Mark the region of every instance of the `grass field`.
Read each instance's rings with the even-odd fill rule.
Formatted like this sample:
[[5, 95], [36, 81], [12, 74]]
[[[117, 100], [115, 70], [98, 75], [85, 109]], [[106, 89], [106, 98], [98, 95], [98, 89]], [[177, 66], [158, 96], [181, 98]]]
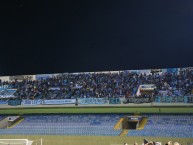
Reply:
[[[0, 114], [30, 114], [57, 113], [193, 113], [193, 107], [69, 107], [61, 108], [63, 107], [47, 108], [43, 108], [39, 107], [41, 108], [8, 108], [0, 109]], [[37, 140], [38, 145], [40, 145], [40, 138], [44, 139], [43, 140], [43, 145], [121, 145], [125, 142], [126, 142], [130, 145], [131, 145], [135, 142], [139, 142], [139, 145], [141, 144], [144, 138], [144, 137], [130, 137], [110, 136], [74, 136], [44, 135], [0, 135], [1, 140], [2, 139], [26, 139]], [[149, 140], [156, 141], [161, 141], [163, 145], [164, 144], [168, 141], [170, 140], [174, 142], [177, 141], [185, 145], [188, 143], [193, 143], [193, 139], [191, 138], [165, 138], [145, 137]], [[35, 141], [33, 145], [37, 145]]]
[[[7, 139], [17, 139], [15, 138], [22, 139], [27, 139], [34, 140], [34, 144], [32, 145], [36, 145], [36, 143], [38, 143], [37, 145], [40, 145], [40, 138], [42, 138], [43, 144], [44, 145], [123, 145], [124, 142], [126, 142], [130, 145], [133, 145], [134, 142], [136, 142], [140, 145], [142, 144], [144, 137], [125, 137], [115, 136], [117, 137], [101, 136], [60, 136], [48, 135], [44, 136], [30, 135], [2, 135], [0, 138]], [[145, 137], [147, 139], [150, 141], [158, 141], [162, 142], [162, 145], [164, 145], [166, 142], [171, 141], [175, 142], [177, 141], [185, 145], [188, 143], [193, 143], [193, 139], [191, 138], [165, 138], [149, 137]]]
[[35, 114], [40, 113], [38, 114], [49, 113], [193, 113], [193, 107], [58, 107], [52, 108], [54, 107], [43, 108], [39, 107], [41, 108], [6, 108], [0, 109], [0, 114]]

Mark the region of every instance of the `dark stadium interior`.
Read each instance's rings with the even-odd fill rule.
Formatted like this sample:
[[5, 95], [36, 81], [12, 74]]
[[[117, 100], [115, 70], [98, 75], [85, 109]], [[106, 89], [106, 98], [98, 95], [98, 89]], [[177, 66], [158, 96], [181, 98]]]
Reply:
[[34, 74], [66, 72], [83, 72], [100, 71], [119, 70], [157, 68], [180, 67], [184, 67], [193, 66], [192, 56], [193, 52], [193, 31], [192, 27], [193, 23], [193, 14], [192, 10], [193, 4], [193, 0], [188, 0], [184, 1], [180, 0], [150, 0], [146, 1], [140, 0], [121, 1], [111, 0], [86, 0], [82, 1], [76, 0], [68, 1], [54, 0], [36, 0], [30, 1], [20, 0], [0, 1], [0, 15], [1, 19], [0, 28], [0, 46], [1, 50], [0, 57], [0, 75], [11, 75]]
[[137, 127], [136, 128], [137, 122], [128, 122], [128, 128], [126, 129], [130, 129], [135, 130]]

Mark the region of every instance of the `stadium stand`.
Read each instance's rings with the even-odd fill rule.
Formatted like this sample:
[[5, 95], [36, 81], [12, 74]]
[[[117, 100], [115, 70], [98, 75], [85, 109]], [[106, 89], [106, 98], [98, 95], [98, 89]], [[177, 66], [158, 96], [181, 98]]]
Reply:
[[193, 70], [188, 68], [177, 72], [149, 73], [151, 74], [142, 73], [138, 73], [125, 71], [113, 73], [109, 72], [110, 73], [84, 73], [68, 74], [64, 74], [59, 76], [40, 80], [29, 80], [17, 81], [17, 80], [10, 82], [4, 82], [0, 81], [0, 86], [8, 85], [10, 89], [11, 88], [15, 88], [18, 90], [14, 94], [14, 96], [23, 99], [59, 99], [82, 98], [88, 98], [109, 97], [107, 98], [116, 97], [130, 97], [135, 96], [139, 85], [146, 84], [155, 84], [156, 88], [157, 88], [154, 93], [155, 97], [157, 95], [161, 96], [163, 91], [165, 92], [167, 96], [187, 96], [192, 95], [193, 87]]

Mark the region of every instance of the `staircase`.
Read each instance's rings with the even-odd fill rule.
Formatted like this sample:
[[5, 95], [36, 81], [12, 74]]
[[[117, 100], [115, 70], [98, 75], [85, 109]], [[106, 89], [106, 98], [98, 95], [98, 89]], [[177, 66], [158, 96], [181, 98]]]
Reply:
[[123, 129], [119, 136], [127, 136], [127, 135], [129, 131], [130, 130], [124, 129]]
[[146, 118], [148, 117], [143, 117], [141, 123], [140, 123], [138, 128], [137, 129], [137, 130], [141, 130], [144, 129], [144, 128], [146, 124], [148, 119]]
[[121, 118], [114, 127], [114, 130], [118, 130], [121, 129], [121, 124], [124, 118]]
[[23, 121], [24, 119], [25, 118], [21, 118], [15, 122], [6, 128], [12, 128]]

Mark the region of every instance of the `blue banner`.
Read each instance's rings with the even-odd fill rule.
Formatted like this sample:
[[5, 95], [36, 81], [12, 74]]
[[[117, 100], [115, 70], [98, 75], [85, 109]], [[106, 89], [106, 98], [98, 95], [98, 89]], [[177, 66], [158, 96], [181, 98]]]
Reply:
[[25, 105], [39, 105], [43, 104], [43, 101], [41, 100], [22, 100], [22, 103], [20, 104]]
[[18, 90], [16, 89], [9, 89], [4, 86], [0, 88], [0, 98], [13, 98], [16, 96], [12, 95]]
[[0, 85], [0, 90], [4, 90], [9, 88], [9, 85], [2, 85], [1, 87]]
[[16, 91], [18, 89], [14, 89], [12, 86], [8, 85], [2, 85], [4, 86], [0, 86], [0, 91]]
[[193, 103], [193, 96], [156, 96], [155, 99], [155, 101], [153, 102], [158, 103]]
[[188, 96], [187, 99], [187, 103], [193, 103], [193, 96]]
[[13, 100], [8, 100], [8, 105], [14, 106], [19, 105], [21, 105], [22, 100], [20, 99], [11, 99]]
[[83, 99], [79, 99], [79, 104], [103, 104], [107, 103], [107, 99], [105, 98], [85, 98]]
[[121, 102], [120, 98], [110, 98], [109, 100], [109, 104], [121, 104]]
[[0, 105], [4, 104], [8, 104], [8, 101], [6, 101], [0, 100]]
[[16, 89], [7, 89], [6, 92], [10, 93], [14, 93], [18, 90]]
[[170, 73], [177, 73], [178, 72], [178, 68], [167, 68], [167, 72]]
[[52, 78], [52, 74], [39, 74], [41, 75], [37, 75], [35, 76], [36, 80], [44, 80]]

